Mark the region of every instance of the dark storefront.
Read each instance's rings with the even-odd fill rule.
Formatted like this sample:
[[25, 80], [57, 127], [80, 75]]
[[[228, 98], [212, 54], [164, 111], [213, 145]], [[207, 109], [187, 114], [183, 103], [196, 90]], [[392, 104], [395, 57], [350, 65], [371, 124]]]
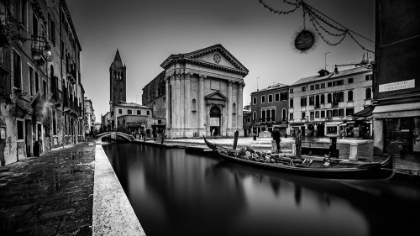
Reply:
[[400, 145], [402, 149], [401, 152], [401, 157], [411, 153], [416, 154], [420, 154], [420, 117], [408, 117], [404, 118], [384, 119], [384, 146], [386, 147], [392, 141], [397, 141]]

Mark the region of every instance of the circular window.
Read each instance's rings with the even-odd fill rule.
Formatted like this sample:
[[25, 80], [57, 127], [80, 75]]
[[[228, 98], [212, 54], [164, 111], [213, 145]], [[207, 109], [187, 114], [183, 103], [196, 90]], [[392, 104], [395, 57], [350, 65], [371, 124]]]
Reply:
[[220, 63], [221, 57], [219, 54], [216, 54], [213, 56], [214, 62], [219, 63]]

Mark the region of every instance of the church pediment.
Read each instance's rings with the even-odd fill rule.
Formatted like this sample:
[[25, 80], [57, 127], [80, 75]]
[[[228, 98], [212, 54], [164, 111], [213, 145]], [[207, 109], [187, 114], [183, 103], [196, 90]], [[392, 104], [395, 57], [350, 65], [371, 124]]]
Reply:
[[226, 101], [227, 99], [228, 98], [221, 93], [217, 91], [217, 92], [212, 93], [206, 96], [205, 97], [206, 100], [217, 100]]
[[186, 62], [198, 64], [205, 66], [218, 68], [218, 69], [230, 71], [241, 74], [246, 75], [249, 73], [248, 69], [244, 66], [228, 51], [220, 44], [217, 44], [206, 48], [183, 54], [175, 54], [168, 57], [160, 66], [165, 69], [173, 63], [178, 62]]

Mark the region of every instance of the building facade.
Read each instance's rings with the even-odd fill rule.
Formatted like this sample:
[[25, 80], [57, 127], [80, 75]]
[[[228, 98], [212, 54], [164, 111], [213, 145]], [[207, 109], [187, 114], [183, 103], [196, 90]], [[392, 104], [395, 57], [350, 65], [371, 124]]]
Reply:
[[81, 82], [80, 59], [81, 46], [65, 0], [54, 1], [48, 0], [29, 1], [25, 0], [15, 0], [13, 1], [0, 1], [0, 8], [5, 15], [2, 19], [2, 24], [13, 24], [13, 18], [19, 24], [10, 36], [1, 35], [0, 58], [0, 157], [2, 165], [9, 164], [36, 155], [47, 152], [52, 148], [79, 142], [84, 140], [83, 102], [84, 90]]
[[243, 111], [243, 122], [244, 136], [247, 137], [251, 135], [252, 133], [252, 123], [251, 106], [249, 105], [245, 105]]
[[87, 98], [88, 97], [84, 97], [84, 101], [85, 117], [85, 134], [89, 134], [94, 131], [94, 127], [96, 119], [94, 112], [92, 100]]
[[[156, 112], [156, 116], [165, 118], [165, 128], [167, 137], [173, 138], [201, 136], [232, 136], [237, 129], [243, 137], [243, 97], [244, 77], [248, 74], [248, 70], [228, 51], [222, 45], [218, 44], [189, 53], [170, 55], [160, 66], [165, 70], [143, 89], [142, 104], [153, 108]], [[166, 84], [163, 89], [163, 80]]]
[[[152, 118], [152, 110], [148, 107], [135, 103], [120, 103], [120, 104], [113, 106], [113, 109], [110, 114], [111, 123], [111, 127], [114, 129], [118, 129], [123, 124], [118, 121], [118, 117], [127, 115], [134, 116], [145, 117]], [[136, 128], [146, 127], [140, 126], [145, 124], [138, 124], [140, 125]]]
[[101, 132], [106, 132], [111, 130], [111, 112], [108, 112], [103, 115], [101, 115]]
[[272, 131], [273, 127], [274, 126], [278, 127], [280, 131], [281, 135], [285, 135], [287, 131], [288, 115], [288, 96], [289, 86], [279, 83], [274, 85], [251, 93], [251, 108], [252, 130], [253, 134], [259, 136], [260, 132], [265, 131]]
[[396, 2], [392, 1], [378, 0], [376, 3], [376, 11], [381, 13], [376, 15], [376, 50], [374, 76], [375, 91], [374, 96], [374, 106], [373, 114], [375, 131], [374, 134], [374, 153], [381, 153], [386, 152], [386, 148], [392, 141], [397, 141], [401, 147], [401, 155], [396, 158], [394, 167], [397, 171], [411, 174], [420, 175], [420, 81], [418, 78], [418, 67], [420, 59], [420, 37], [417, 37], [420, 31], [419, 19], [420, 1], [414, 1], [404, 0]]
[[355, 68], [339, 71], [337, 69], [331, 73], [325, 70], [321, 70], [318, 75], [302, 78], [290, 86], [289, 91], [289, 125], [291, 135], [295, 134], [297, 129], [301, 130], [303, 136], [332, 136], [363, 137], [368, 138], [372, 132], [372, 124], [371, 120], [356, 120], [351, 116], [355, 113], [361, 111], [372, 104], [372, 70], [360, 66]]

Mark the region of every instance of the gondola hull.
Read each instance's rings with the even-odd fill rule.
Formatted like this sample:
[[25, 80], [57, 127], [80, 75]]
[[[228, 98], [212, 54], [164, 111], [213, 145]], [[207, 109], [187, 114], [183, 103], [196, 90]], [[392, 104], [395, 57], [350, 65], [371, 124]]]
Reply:
[[370, 163], [359, 165], [356, 164], [352, 167], [322, 167], [296, 166], [291, 163], [271, 163], [255, 161], [232, 156], [226, 154], [227, 148], [217, 148], [220, 146], [209, 143], [204, 137], [207, 146], [225, 160], [233, 162], [261, 168], [271, 169], [286, 173], [318, 178], [341, 179], [382, 179], [391, 177], [393, 175], [392, 166], [392, 161], [391, 157], [380, 163]]

